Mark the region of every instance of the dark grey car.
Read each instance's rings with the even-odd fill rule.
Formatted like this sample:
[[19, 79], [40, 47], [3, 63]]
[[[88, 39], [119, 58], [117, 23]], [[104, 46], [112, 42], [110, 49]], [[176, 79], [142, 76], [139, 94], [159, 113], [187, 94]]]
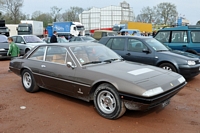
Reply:
[[125, 36], [116, 36], [112, 37], [104, 37], [98, 42], [105, 45], [113, 50], [121, 56], [126, 60], [131, 61], [147, 64], [156, 66], [179, 73], [185, 77], [186, 78], [190, 78], [198, 75], [200, 71], [200, 63], [199, 56], [186, 52], [174, 50], [172, 50], [166, 46], [155, 39], [153, 38], [145, 37]]
[[146, 110], [159, 105], [166, 106], [169, 102], [172, 96], [173, 96], [185, 86], [186, 82], [184, 78], [180, 75], [171, 71], [167, 71], [157, 67], [124, 61], [119, 55], [102, 44], [94, 43], [70, 43], [62, 44], [57, 43], [55, 44], [49, 44], [37, 46], [24, 56], [14, 59], [10, 63], [10, 70], [21, 77], [23, 86], [27, 92], [35, 92], [39, 90], [39, 88], [44, 88], [87, 101], [94, 101], [95, 108], [101, 116], [110, 119], [117, 119], [125, 113], [126, 109], [135, 110]]
[[4, 35], [0, 35], [0, 59], [9, 58], [11, 57], [7, 56], [7, 53], [9, 49], [9, 43], [8, 45], [7, 37]]

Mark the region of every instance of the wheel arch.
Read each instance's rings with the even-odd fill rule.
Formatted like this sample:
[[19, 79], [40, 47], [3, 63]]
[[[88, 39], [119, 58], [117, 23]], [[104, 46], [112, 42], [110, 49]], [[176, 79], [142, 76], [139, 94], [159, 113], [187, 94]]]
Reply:
[[174, 66], [177, 72], [179, 73], [179, 70], [178, 65], [172, 62], [168, 61], [161, 61], [156, 64], [157, 68], [158, 67], [162, 64], [164, 63], [168, 63]]
[[118, 86], [117, 87], [116, 83], [112, 83], [108, 81], [104, 80], [100, 80], [102, 81], [98, 81], [93, 84], [91, 88], [90, 92], [89, 96], [90, 94], [90, 101], [94, 99], [94, 95], [93, 95], [98, 86], [104, 83], [106, 83], [112, 85], [118, 92], [118, 88], [117, 90]]

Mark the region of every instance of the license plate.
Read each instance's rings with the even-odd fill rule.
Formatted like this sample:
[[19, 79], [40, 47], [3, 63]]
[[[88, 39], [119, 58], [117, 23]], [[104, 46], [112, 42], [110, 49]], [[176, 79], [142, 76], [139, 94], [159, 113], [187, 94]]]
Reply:
[[163, 107], [167, 106], [170, 102], [170, 100], [167, 100], [162, 103], [162, 107]]

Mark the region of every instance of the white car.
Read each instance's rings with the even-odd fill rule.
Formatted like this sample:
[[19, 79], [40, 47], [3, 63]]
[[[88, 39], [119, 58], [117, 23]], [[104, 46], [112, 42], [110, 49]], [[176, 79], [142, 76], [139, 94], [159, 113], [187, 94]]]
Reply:
[[20, 54], [23, 55], [29, 51], [36, 46], [41, 44], [45, 44], [47, 43], [43, 41], [38, 37], [34, 35], [15, 35], [17, 36], [12, 36], [13, 40], [19, 48], [20, 50]]

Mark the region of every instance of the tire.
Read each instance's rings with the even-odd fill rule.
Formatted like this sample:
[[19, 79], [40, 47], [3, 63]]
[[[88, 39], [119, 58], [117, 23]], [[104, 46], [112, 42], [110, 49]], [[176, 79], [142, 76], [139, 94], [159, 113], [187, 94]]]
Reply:
[[95, 91], [94, 94], [94, 104], [96, 109], [99, 114], [105, 118], [110, 119], [116, 119], [120, 117], [125, 113], [126, 109], [124, 105], [124, 103], [120, 98], [116, 90], [112, 85], [106, 83], [102, 83], [104, 84], [99, 85]]
[[176, 68], [171, 64], [169, 63], [163, 63], [158, 67], [165, 69], [165, 70], [169, 70], [175, 72], [177, 72]]
[[31, 93], [35, 92], [39, 90], [39, 87], [38, 87], [32, 74], [28, 69], [24, 69], [26, 70], [23, 70], [22, 74], [22, 78], [20, 79], [22, 79], [22, 83], [24, 88], [26, 91]]
[[30, 51], [30, 49], [26, 49], [25, 52], [25, 54]]

